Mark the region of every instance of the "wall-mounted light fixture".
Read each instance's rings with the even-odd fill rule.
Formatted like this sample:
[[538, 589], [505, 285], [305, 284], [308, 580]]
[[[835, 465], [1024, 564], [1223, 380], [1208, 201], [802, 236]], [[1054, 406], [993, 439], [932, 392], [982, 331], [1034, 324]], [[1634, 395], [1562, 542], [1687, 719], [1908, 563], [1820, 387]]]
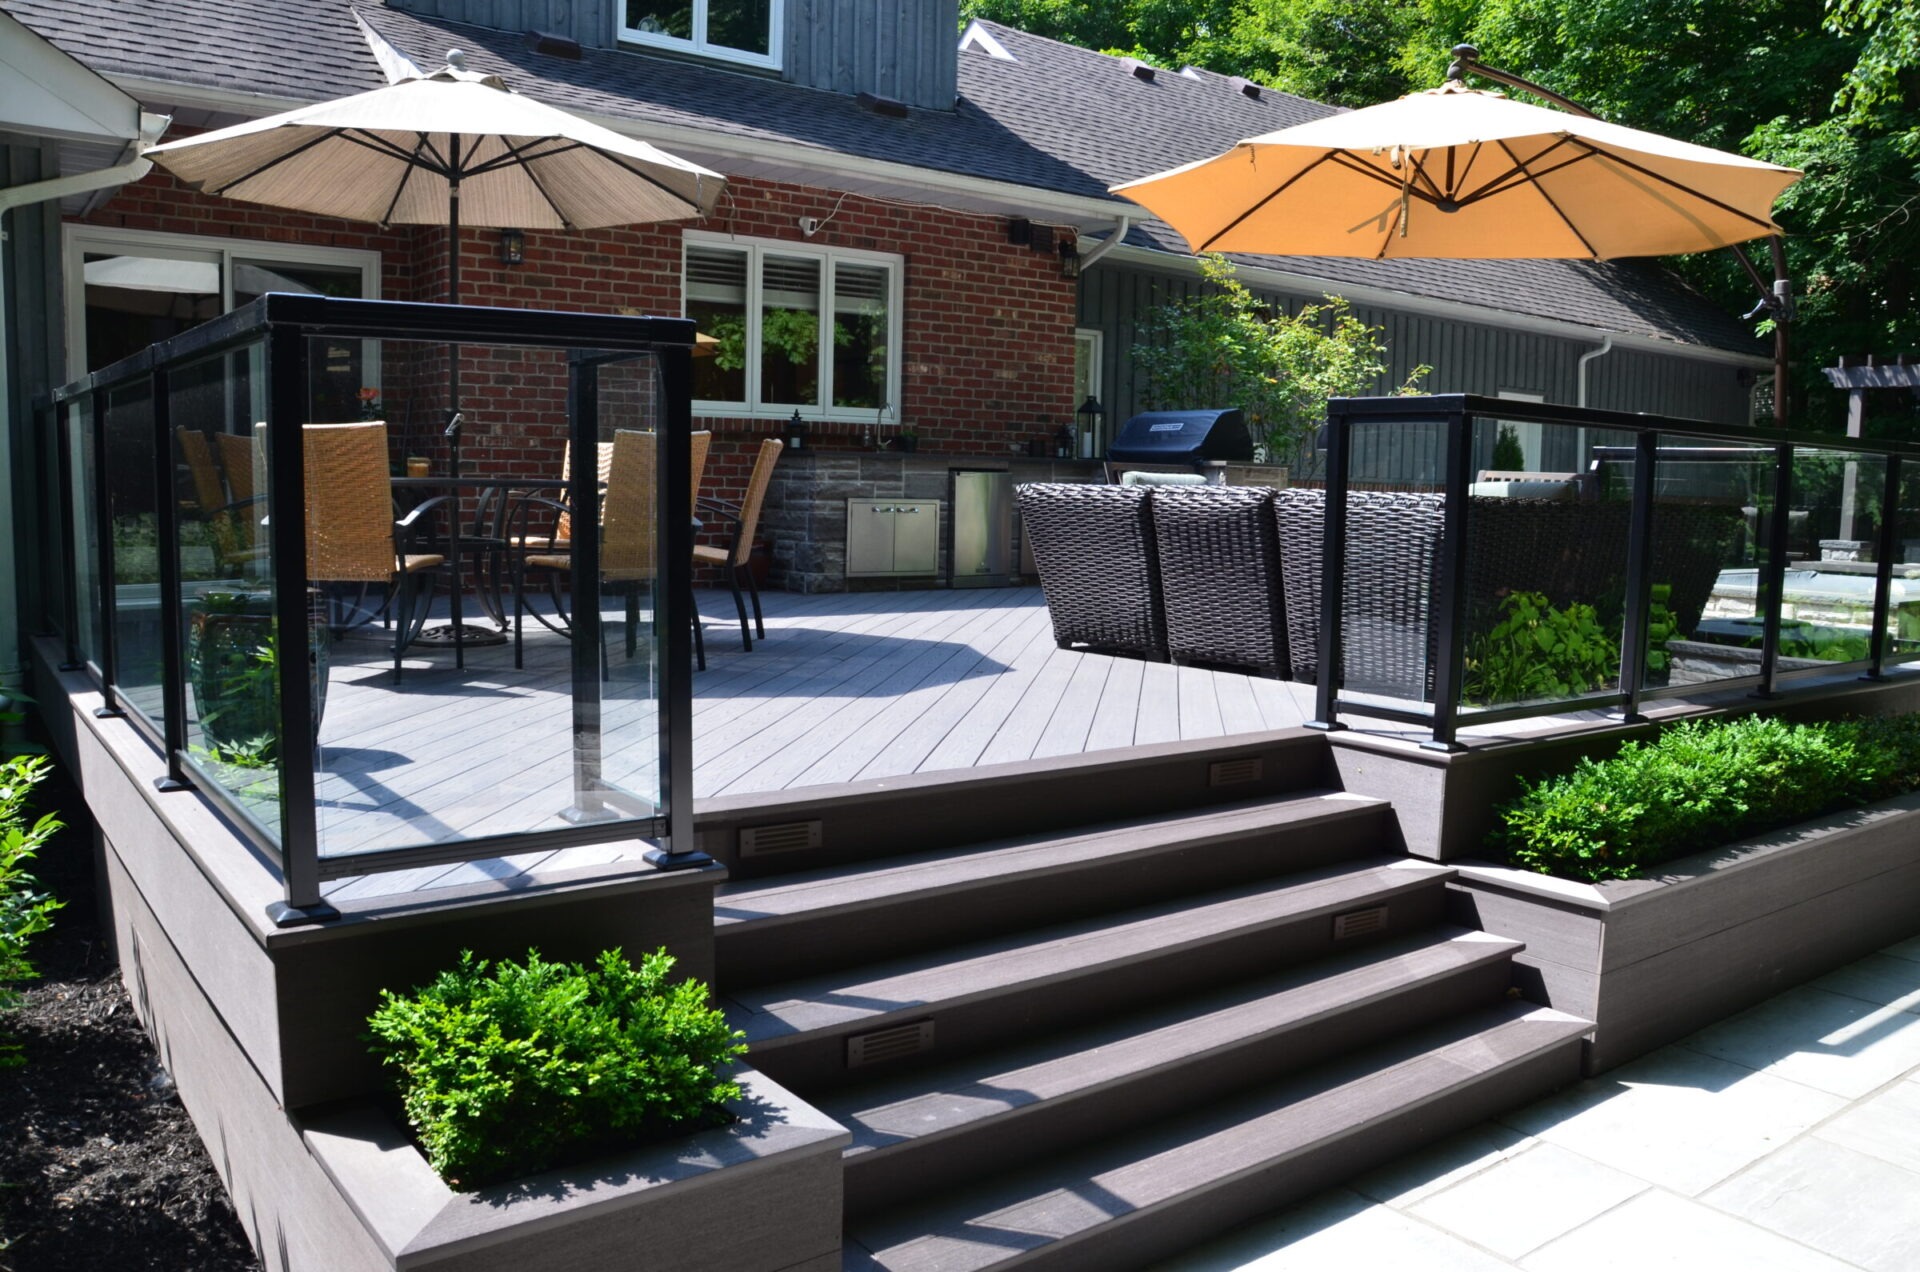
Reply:
[[1062, 276], [1071, 280], [1080, 276], [1081, 269], [1081, 259], [1074, 236], [1069, 235], [1060, 240], [1057, 247]]
[[501, 264], [507, 266], [518, 266], [524, 263], [524, 231], [517, 229], [508, 228], [500, 231], [498, 257]]

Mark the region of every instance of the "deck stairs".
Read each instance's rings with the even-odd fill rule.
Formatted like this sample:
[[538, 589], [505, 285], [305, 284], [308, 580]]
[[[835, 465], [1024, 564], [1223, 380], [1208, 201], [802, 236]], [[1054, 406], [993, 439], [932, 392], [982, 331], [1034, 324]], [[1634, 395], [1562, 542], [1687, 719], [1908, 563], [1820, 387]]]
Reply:
[[1577, 1077], [1586, 1022], [1510, 996], [1512, 941], [1447, 924], [1443, 909], [1449, 869], [1393, 853], [1389, 806], [1379, 801], [1310, 787], [1028, 834], [762, 873], [725, 884], [716, 903], [717, 986], [732, 1021], [748, 1035], [751, 1063], [852, 1129], [845, 1156], [844, 1268], [901, 1272], [1013, 1267], [1117, 1270], [1145, 1266]]

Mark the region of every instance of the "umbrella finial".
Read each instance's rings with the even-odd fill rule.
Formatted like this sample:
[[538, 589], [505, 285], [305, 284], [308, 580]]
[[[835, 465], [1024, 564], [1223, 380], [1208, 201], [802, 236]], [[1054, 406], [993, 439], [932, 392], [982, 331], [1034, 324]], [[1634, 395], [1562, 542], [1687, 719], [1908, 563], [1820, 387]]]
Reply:
[[1477, 64], [1480, 55], [1478, 49], [1470, 44], [1463, 43], [1453, 47], [1451, 53], [1454, 60], [1450, 65], [1446, 74], [1448, 80], [1464, 83], [1465, 76], [1469, 67]]
[[446, 61], [449, 67], [457, 71], [465, 71], [465, 55], [463, 51], [458, 49], [450, 49], [446, 55]]

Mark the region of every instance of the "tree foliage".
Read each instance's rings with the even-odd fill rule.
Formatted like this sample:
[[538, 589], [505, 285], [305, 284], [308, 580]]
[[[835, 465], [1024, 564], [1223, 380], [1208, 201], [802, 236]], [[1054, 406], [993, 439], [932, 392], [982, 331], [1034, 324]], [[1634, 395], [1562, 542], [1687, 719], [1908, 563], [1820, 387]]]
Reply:
[[[1222, 255], [1201, 257], [1204, 286], [1195, 294], [1160, 305], [1148, 314], [1140, 329], [1145, 339], [1132, 348], [1133, 363], [1147, 378], [1146, 401], [1150, 407], [1180, 409], [1230, 405], [1242, 409], [1257, 442], [1265, 447], [1270, 459], [1282, 460], [1308, 442], [1325, 420], [1327, 398], [1369, 393], [1386, 370], [1386, 351], [1378, 330], [1353, 316], [1346, 300], [1329, 296], [1324, 304], [1304, 306], [1296, 316], [1272, 312], [1236, 278], [1232, 264]], [[1414, 370], [1406, 385], [1409, 390], [1428, 368]]]
[[[1920, 351], [1920, 314], [1912, 303], [1920, 268], [1920, 0], [1200, 0], [962, 0], [962, 11], [1084, 46], [1129, 53], [1167, 65], [1195, 64], [1338, 105], [1361, 106], [1440, 83], [1455, 43], [1475, 43], [1485, 64], [1513, 71], [1587, 106], [1606, 119], [1800, 168], [1807, 174], [1777, 206], [1800, 310], [1792, 335], [1794, 417], [1799, 426], [1838, 427], [1840, 403], [1818, 372], [1842, 355]], [[1729, 253], [1719, 251], [1674, 262], [1718, 304], [1734, 314], [1751, 310], [1758, 293]]]

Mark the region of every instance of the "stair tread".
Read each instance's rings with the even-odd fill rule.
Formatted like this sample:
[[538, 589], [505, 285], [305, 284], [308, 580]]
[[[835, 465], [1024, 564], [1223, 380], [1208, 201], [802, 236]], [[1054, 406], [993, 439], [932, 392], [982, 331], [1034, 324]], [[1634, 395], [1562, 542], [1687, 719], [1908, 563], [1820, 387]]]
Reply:
[[1371, 858], [1300, 873], [1281, 883], [1267, 881], [942, 949], [925, 951], [820, 976], [726, 992], [729, 1019], [752, 1046], [815, 1031], [846, 1032], [877, 1026], [888, 1017], [910, 1018], [937, 1004], [965, 1001], [1027, 985], [1065, 979], [1093, 969], [1148, 962], [1177, 948], [1220, 939], [1226, 935], [1341, 912], [1442, 883], [1456, 873], [1447, 867], [1401, 858]]
[[982, 1268], [1204, 1190], [1208, 1187], [1280, 1163], [1386, 1118], [1444, 1098], [1588, 1032], [1592, 1023], [1548, 1008], [1512, 1002], [1278, 1083], [1044, 1162], [974, 1188], [888, 1211], [848, 1225], [846, 1266], [904, 1272], [958, 1272]]
[[882, 904], [903, 895], [997, 883], [1031, 874], [1242, 836], [1264, 830], [1288, 830], [1366, 814], [1385, 806], [1383, 801], [1334, 791], [1314, 790], [1160, 817], [1138, 818], [1068, 832], [1006, 838], [958, 849], [944, 849], [723, 884], [715, 899], [716, 936], [723, 940], [727, 927], [743, 923], [770, 922]]
[[885, 1078], [814, 1098], [815, 1106], [853, 1130], [848, 1155], [870, 1153], [943, 1135], [1053, 1099], [1082, 1095], [1183, 1062], [1201, 1053], [1221, 1051], [1425, 984], [1459, 970], [1510, 957], [1522, 944], [1481, 932], [1441, 927], [1231, 986], [1223, 990], [938, 1067]]

